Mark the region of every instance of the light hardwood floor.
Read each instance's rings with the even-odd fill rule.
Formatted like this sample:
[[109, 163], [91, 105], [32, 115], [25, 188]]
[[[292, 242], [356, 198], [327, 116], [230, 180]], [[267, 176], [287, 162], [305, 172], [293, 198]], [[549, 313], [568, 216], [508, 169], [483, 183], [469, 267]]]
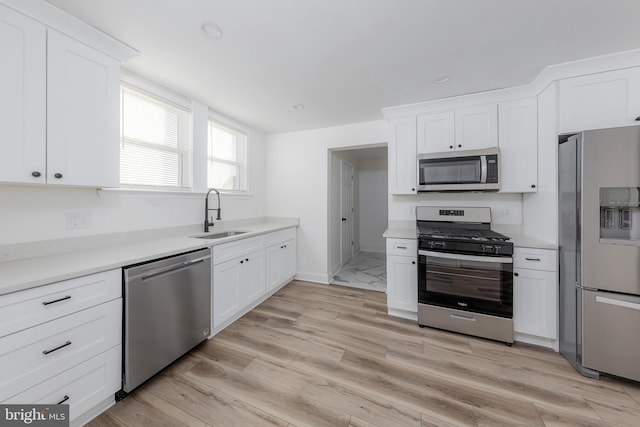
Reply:
[[549, 350], [518, 344], [508, 347], [504, 344], [427, 328], [421, 329], [415, 323], [386, 315], [385, 293], [294, 281], [211, 340], [204, 343], [93, 421], [89, 426], [338, 426], [361, 427], [544, 425], [597, 426], [640, 426], [640, 384], [610, 378], [595, 380], [582, 377], [559, 355]]

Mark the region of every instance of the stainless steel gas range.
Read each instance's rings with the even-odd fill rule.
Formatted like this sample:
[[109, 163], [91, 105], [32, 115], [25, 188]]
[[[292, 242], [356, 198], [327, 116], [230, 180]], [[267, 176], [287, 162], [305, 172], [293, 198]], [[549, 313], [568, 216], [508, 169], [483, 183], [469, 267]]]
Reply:
[[419, 234], [418, 253], [419, 257], [418, 280], [418, 322], [421, 327], [429, 326], [505, 342], [510, 345], [513, 341], [513, 246], [508, 237], [491, 230], [491, 208], [479, 207], [466, 208], [456, 207], [421, 207], [416, 209]]

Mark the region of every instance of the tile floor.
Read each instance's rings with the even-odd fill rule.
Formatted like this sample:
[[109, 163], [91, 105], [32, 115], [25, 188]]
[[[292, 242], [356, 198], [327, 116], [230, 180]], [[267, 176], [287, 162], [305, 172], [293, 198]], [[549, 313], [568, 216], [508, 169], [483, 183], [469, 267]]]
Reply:
[[350, 260], [339, 270], [331, 284], [371, 290], [385, 292], [387, 287], [386, 262], [386, 254], [382, 253], [360, 252]]

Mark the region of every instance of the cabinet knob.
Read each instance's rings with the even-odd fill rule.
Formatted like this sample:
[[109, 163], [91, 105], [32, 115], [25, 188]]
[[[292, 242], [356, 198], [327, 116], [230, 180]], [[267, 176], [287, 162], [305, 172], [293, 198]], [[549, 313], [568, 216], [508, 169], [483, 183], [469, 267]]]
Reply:
[[36, 178], [41, 176], [41, 173], [39, 171], [35, 171], [30, 174], [34, 177], [36, 177]]
[[248, 262], [249, 260], [250, 259], [246, 258], [245, 261]]
[[512, 274], [516, 277], [517, 277], [520, 275], [516, 272], [515, 272]]
[[412, 264], [415, 265], [416, 263], [416, 261], [412, 261]]
[[415, 188], [412, 188], [411, 191], [414, 192], [415, 190]]
[[531, 188], [536, 188], [536, 186], [537, 185], [533, 184], [532, 183]]
[[244, 260], [240, 260], [240, 264], [243, 264], [244, 262]]
[[460, 144], [458, 144], [458, 148], [461, 148], [463, 146]]
[[450, 145], [449, 148], [452, 149], [455, 147], [452, 145]]
[[640, 121], [640, 116], [639, 116], [634, 120], [636, 121]]
[[55, 173], [54, 176], [55, 178], [59, 179], [63, 177], [63, 174], [59, 173]]

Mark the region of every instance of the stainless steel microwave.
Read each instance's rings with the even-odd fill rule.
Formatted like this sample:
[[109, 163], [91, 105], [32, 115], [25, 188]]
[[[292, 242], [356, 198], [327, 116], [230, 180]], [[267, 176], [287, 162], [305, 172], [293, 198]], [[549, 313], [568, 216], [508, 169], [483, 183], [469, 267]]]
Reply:
[[500, 187], [500, 171], [499, 152], [497, 148], [487, 148], [489, 149], [422, 154], [418, 156], [418, 192], [441, 191], [497, 191]]

